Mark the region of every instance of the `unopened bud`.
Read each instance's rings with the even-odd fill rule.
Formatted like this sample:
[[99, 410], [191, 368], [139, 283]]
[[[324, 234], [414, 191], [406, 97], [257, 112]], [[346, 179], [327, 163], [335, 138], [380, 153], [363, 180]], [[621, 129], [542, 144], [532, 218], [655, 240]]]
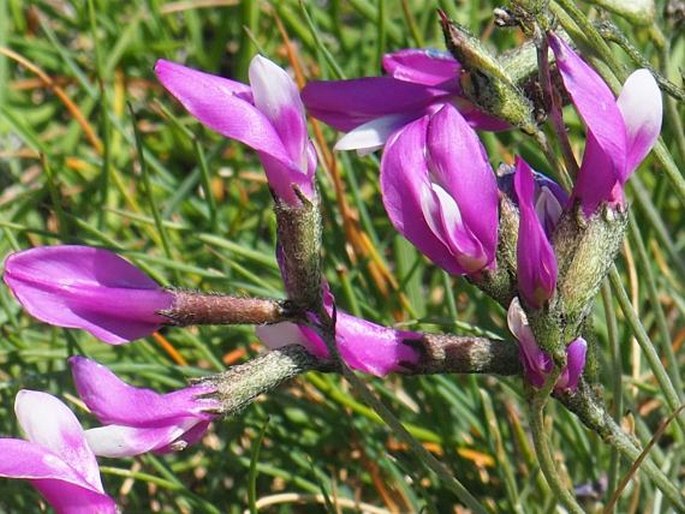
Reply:
[[557, 289], [561, 309], [568, 323], [576, 325], [580, 324], [589, 312], [602, 281], [608, 272], [624, 237], [628, 218], [625, 212], [606, 205], [588, 219], [577, 208], [566, 212], [562, 217], [554, 235], [554, 246], [558, 261], [559, 275]]
[[511, 79], [498, 59], [490, 53], [480, 41], [463, 27], [448, 19], [441, 11], [442, 25], [447, 48], [462, 65], [463, 69], [460, 80], [464, 95], [476, 105], [484, 111], [508, 122], [527, 133], [532, 134], [536, 132], [537, 126], [533, 116], [533, 107], [522, 91]]
[[300, 195], [301, 205], [294, 206], [281, 202], [277, 202], [274, 208], [277, 220], [277, 232], [280, 249], [278, 257], [286, 292], [289, 300], [293, 302], [297, 308], [316, 311], [322, 308], [322, 290], [320, 256], [321, 242], [321, 220], [318, 202], [314, 203], [304, 196]]

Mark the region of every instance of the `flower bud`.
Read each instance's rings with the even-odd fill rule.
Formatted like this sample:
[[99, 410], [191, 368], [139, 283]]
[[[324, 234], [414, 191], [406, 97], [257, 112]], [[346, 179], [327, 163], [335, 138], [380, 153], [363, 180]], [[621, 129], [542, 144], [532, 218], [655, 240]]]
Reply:
[[580, 206], [573, 211], [567, 211], [562, 217], [554, 235], [554, 246], [559, 268], [559, 277], [557, 285], [557, 291], [561, 307], [569, 323], [579, 324], [589, 312], [602, 281], [608, 272], [624, 238], [628, 217], [625, 212], [606, 205], [601, 211], [596, 213], [588, 219], [582, 214]]

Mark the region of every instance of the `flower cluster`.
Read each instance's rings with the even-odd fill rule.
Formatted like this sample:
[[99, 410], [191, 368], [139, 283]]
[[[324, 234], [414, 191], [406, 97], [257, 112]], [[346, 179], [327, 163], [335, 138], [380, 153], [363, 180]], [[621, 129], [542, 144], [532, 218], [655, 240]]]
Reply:
[[[518, 216], [515, 267], [504, 271], [516, 277], [514, 289], [496, 299], [521, 298], [510, 306], [510, 326], [520, 345], [529, 382], [537, 386], [553, 366], [549, 354], [541, 350], [540, 357], [533, 357], [534, 335], [524, 320], [526, 310], [537, 316], [542, 309], [564, 317], [565, 304], [572, 304], [574, 299], [563, 297], [569, 288], [557, 289], [561, 266], [567, 274], [564, 281], [576, 287], [583, 281], [570, 274], [577, 251], [556, 248], [576, 244], [581, 230], [560, 237], [557, 229], [563, 216], [573, 220], [577, 208], [590, 223], [597, 222], [599, 210], [606, 208], [621, 212], [624, 206], [623, 185], [652, 147], [660, 131], [662, 112], [661, 99], [656, 81], [647, 70], [638, 70], [628, 78], [617, 100], [600, 76], [561, 38], [552, 33], [548, 37], [566, 90], [587, 128], [587, 141], [577, 180], [570, 195], [550, 179], [534, 172], [522, 158], [517, 157], [511, 177], [500, 178], [501, 191], [485, 150], [473, 128], [485, 128], [470, 106], [465, 110], [455, 72], [460, 65], [442, 54], [416, 53], [393, 55], [384, 64], [389, 76], [350, 81], [309, 84], [302, 95], [311, 114], [348, 133], [338, 144], [338, 148], [371, 150], [385, 145], [381, 162], [380, 185], [386, 211], [395, 228], [436, 264], [454, 275], [465, 275], [477, 284], [498, 269], [508, 267], [504, 259], [498, 263], [497, 256], [509, 242], [500, 237], [500, 197], [516, 205]], [[585, 344], [574, 338], [567, 347], [569, 379], [560, 379], [558, 387], [574, 387], [584, 366]], [[406, 91], [413, 87], [417, 94], [409, 94], [396, 106], [378, 101], [380, 90]], [[584, 262], [587, 268], [606, 270], [616, 250], [598, 244], [597, 255], [583, 258], [605, 259], [600, 265]], [[574, 292], [565, 296], [594, 296], [603, 272], [596, 272], [586, 295]]]
[[[307, 132], [305, 111], [347, 133], [336, 147], [367, 152], [383, 147], [379, 182], [384, 206], [392, 225], [431, 261], [453, 275], [464, 276], [492, 295], [489, 285], [498, 274], [508, 279], [495, 297], [508, 311], [508, 324], [519, 345], [521, 363], [527, 383], [541, 389], [559, 361], [565, 363], [554, 386], [557, 391], [573, 391], [581, 379], [588, 349], [579, 329], [595, 291], [614, 255], [615, 247], [600, 247], [581, 256], [579, 249], [590, 248], [603, 231], [586, 228], [606, 224], [606, 211], [620, 217], [625, 205], [622, 187], [655, 143], [661, 125], [661, 98], [651, 73], [639, 69], [628, 78], [617, 100], [602, 79], [559, 36], [548, 34], [563, 84], [587, 130], [587, 142], [573, 191], [567, 192], [552, 180], [536, 172], [520, 157], [497, 176], [475, 130], [503, 130], [512, 128], [466, 99], [459, 81], [462, 65], [447, 53], [408, 49], [384, 57], [385, 76], [333, 82], [311, 82], [301, 93], [285, 71], [264, 57], [256, 56], [249, 67], [249, 86], [160, 59], [154, 69], [163, 86], [202, 124], [257, 151], [277, 203], [279, 230], [279, 261], [291, 310], [274, 301], [253, 317], [225, 313], [227, 302], [213, 316], [199, 316], [189, 306], [206, 309], [223, 300], [161, 287], [144, 272], [108, 250], [83, 246], [38, 247], [8, 256], [3, 279], [26, 310], [36, 318], [56, 326], [82, 329], [109, 344], [122, 344], [153, 333], [165, 325], [203, 321], [230, 323], [257, 320], [259, 337], [272, 349], [296, 343], [322, 361], [331, 360], [333, 350], [350, 368], [378, 376], [416, 369], [422, 357], [420, 349], [406, 342], [420, 340], [421, 334], [382, 326], [338, 310], [318, 267], [320, 224], [306, 224], [319, 202], [314, 179], [318, 158]], [[103, 426], [84, 431], [70, 410], [54, 396], [27, 390], [17, 395], [16, 412], [28, 440], [0, 439], [0, 476], [28, 479], [59, 512], [116, 512], [114, 501], [104, 493], [94, 456], [117, 457], [178, 450], [201, 439], [222, 408], [212, 385], [200, 384], [164, 394], [126, 384], [104, 366], [81, 356], [69, 360], [78, 394]], [[316, 328], [322, 316], [334, 320], [334, 348]], [[550, 330], [560, 318], [566, 319], [566, 331]], [[580, 268], [592, 270], [592, 277], [583, 283]], [[505, 222], [516, 226], [513, 236], [503, 229]], [[302, 287], [315, 293], [295, 298]], [[622, 236], [619, 227], [603, 228]]]

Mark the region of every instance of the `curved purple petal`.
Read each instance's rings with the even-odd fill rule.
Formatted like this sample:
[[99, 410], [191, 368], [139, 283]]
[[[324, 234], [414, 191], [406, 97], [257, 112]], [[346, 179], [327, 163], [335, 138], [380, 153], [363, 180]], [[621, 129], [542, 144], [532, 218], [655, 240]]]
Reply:
[[308, 139], [304, 108], [296, 85], [287, 73], [273, 62], [257, 54], [252, 60], [249, 67], [249, 78], [255, 107], [265, 115], [277, 132], [291, 160], [302, 169], [307, 169], [307, 163], [306, 154]]
[[113, 499], [103, 493], [87, 489], [77, 485], [58, 480], [31, 480], [32, 485], [40, 492], [54, 509], [56, 514], [118, 514], [120, 511]]
[[661, 127], [663, 112], [661, 93], [655, 79], [647, 69], [638, 69], [628, 77], [616, 102], [624, 120], [626, 132], [628, 152], [625, 173], [619, 180], [624, 183], [653, 147], [659, 135]]
[[458, 263], [451, 251], [435, 234], [424, 216], [423, 202], [426, 190], [430, 189], [429, 170], [426, 161], [426, 137], [429, 120], [427, 115], [407, 125], [388, 142], [382, 155], [380, 181], [383, 203], [390, 219], [396, 229], [425, 255], [436, 264], [452, 274], [459, 275], [465, 274], [466, 270]]
[[556, 389], [569, 390], [575, 390], [585, 367], [587, 350], [587, 342], [582, 338], [577, 338], [568, 345], [566, 350], [567, 356], [567, 364], [556, 384]]
[[248, 87], [240, 83], [202, 72], [165, 60], [158, 60], [155, 66], [155, 72], [159, 81], [192, 115], [209, 128], [227, 137], [238, 140], [258, 151], [266, 154], [286, 165], [293, 163], [278, 133], [267, 116], [255, 106]]
[[316, 165], [315, 153], [307, 137], [303, 108], [294, 84], [284, 71], [263, 57], [256, 56], [251, 64], [250, 77], [254, 82], [254, 90], [233, 81], [194, 70], [168, 61], [160, 60], [155, 64], [155, 71], [160, 82], [192, 115], [209, 128], [227, 137], [238, 140], [256, 150], [264, 166], [270, 184], [280, 198], [291, 204], [299, 202], [291, 187], [297, 184], [304, 194], [311, 197], [314, 193], [313, 177]]
[[515, 297], [510, 304], [507, 314], [508, 327], [519, 343], [519, 354], [524, 370], [524, 375], [526, 380], [535, 387], [539, 388], [543, 386], [546, 379], [547, 375], [553, 368], [553, 363], [551, 359], [539, 346], [529, 325], [527, 317], [520, 304], [519, 299]]
[[310, 115], [343, 132], [347, 132], [367, 122], [383, 116], [401, 114], [413, 119], [420, 117], [432, 103], [446, 101], [453, 93], [443, 89], [407, 82], [390, 77], [370, 77], [358, 79], [333, 81], [313, 81], [308, 83], [301, 92], [302, 99]]
[[121, 344], [147, 335], [156, 330], [165, 322], [165, 318], [156, 313], [171, 306], [173, 299], [171, 294], [163, 290], [149, 277], [125, 260], [110, 251], [90, 247], [65, 245], [30, 249], [10, 255], [6, 260], [4, 279], [17, 299], [30, 314], [42, 321], [58, 326], [84, 329], [103, 341], [113, 344]]
[[167, 394], [161, 394], [149, 389], [134, 387], [124, 382], [103, 365], [84, 357], [74, 356], [69, 359], [76, 390], [83, 401], [100, 421], [107, 424], [119, 424], [137, 427], [162, 427], [181, 419], [194, 418], [198, 420], [208, 420], [215, 417], [207, 411], [217, 407], [216, 401], [199, 396], [213, 392], [211, 388], [200, 386], [187, 387]]
[[612, 192], [621, 184], [616, 174], [606, 170], [612, 170], [615, 165], [610, 155], [603, 150], [590, 131], [587, 135], [583, 159], [572, 193], [572, 202], [578, 201], [581, 206], [586, 217], [590, 217], [597, 209], [601, 203], [612, 200]]
[[234, 81], [202, 72], [166, 60], [158, 60], [155, 66], [155, 72], [159, 81], [191, 114], [208, 127], [227, 137], [236, 139], [257, 150], [272, 154], [287, 163], [290, 159], [278, 134], [266, 115], [254, 106], [249, 87]]
[[115, 502], [109, 497], [103, 493], [101, 488], [97, 489], [87, 482], [78, 470], [71, 467], [58, 456], [49, 450], [32, 442], [9, 438], [0, 438], [0, 476], [11, 478], [29, 480], [43, 495], [58, 514], [114, 514], [118, 512]]
[[[609, 158], [613, 166], [609, 169], [595, 169], [594, 174], [606, 173], [611, 174], [616, 178], [622, 175], [626, 167], [626, 156], [627, 152], [626, 135], [624, 121], [620, 111], [617, 106], [614, 95], [602, 78], [574, 52], [572, 48], [562, 39], [552, 33], [549, 41], [556, 58], [558, 68], [565, 86], [579, 114], [601, 149]], [[584, 162], [588, 156], [584, 156]]]
[[519, 232], [517, 243], [517, 270], [519, 291], [527, 304], [535, 308], [540, 308], [554, 294], [557, 276], [557, 264], [554, 252], [539, 218], [536, 212], [534, 202], [535, 185], [532, 170], [524, 160], [517, 157], [514, 184], [517, 195], [520, 214]]
[[73, 413], [66, 405], [52, 395], [38, 391], [20, 390], [15, 398], [15, 412], [19, 423], [29, 441], [48, 450], [78, 472], [82, 481], [93, 489], [102, 492], [102, 485], [98, 466], [94, 454], [88, 446], [85, 439], [83, 429]]
[[249, 69], [249, 76], [254, 104], [257, 109], [263, 113], [275, 129], [290, 160], [290, 163], [284, 163], [278, 158], [265, 151], [259, 151], [270, 185], [275, 191], [278, 197], [292, 203], [298, 202], [291, 188], [296, 184], [306, 196], [311, 198], [314, 194], [313, 182], [316, 165], [316, 154], [309, 140], [306, 123], [304, 106], [295, 83], [283, 69], [264, 57], [257, 55], [252, 59]]
[[89, 445], [97, 456], [116, 458], [139, 455], [151, 451], [165, 450], [167, 452], [173, 449], [169, 446], [179, 441], [178, 449], [182, 449], [187, 446], [186, 442], [182, 441], [183, 435], [200, 423], [206, 428], [204, 422], [195, 418], [187, 417], [178, 420], [174, 423], [157, 427], [142, 427], [118, 425], [113, 424], [86, 430], [85, 434]]
[[[418, 339], [419, 335], [413, 332], [401, 331], [379, 325], [356, 317], [338, 309], [336, 321], [336, 344], [341, 357], [350, 368], [380, 377], [392, 372], [399, 371], [418, 362], [419, 356], [418, 351], [404, 343], [404, 339]], [[319, 358], [328, 358], [328, 351], [325, 344], [314, 330], [287, 322], [274, 325], [257, 327], [257, 335], [264, 344], [272, 349], [298, 343]]]
[[[455, 108], [447, 103], [431, 118], [427, 132], [427, 142], [430, 168], [434, 181], [441, 185], [448, 194], [457, 203], [464, 224], [483, 248], [485, 264], [479, 267], [488, 266], [494, 261], [498, 231], [498, 195], [497, 182], [484, 148], [474, 131]], [[482, 260], [482, 257], [476, 256], [476, 260]]]
[[384, 55], [382, 61], [383, 68], [389, 75], [399, 80], [431, 86], [438, 86], [451, 90], [456, 94], [461, 94], [461, 88], [459, 84], [459, 74], [462, 68], [459, 62], [450, 53], [431, 49], [406, 49]]
[[412, 332], [402, 331], [383, 326], [358, 318], [342, 311], [337, 311], [336, 328], [336, 343], [341, 356], [346, 363], [353, 369], [377, 376], [382, 377], [389, 373], [399, 371], [407, 367], [418, 363], [420, 356], [417, 350], [404, 343], [405, 339], [419, 339], [419, 335]]

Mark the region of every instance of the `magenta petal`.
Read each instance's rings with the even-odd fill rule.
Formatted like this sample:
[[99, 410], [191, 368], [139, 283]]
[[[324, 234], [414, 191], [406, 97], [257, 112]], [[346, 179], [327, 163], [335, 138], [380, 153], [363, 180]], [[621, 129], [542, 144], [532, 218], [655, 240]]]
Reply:
[[125, 260], [110, 251], [90, 247], [65, 245], [35, 248], [10, 255], [6, 260], [4, 279], [18, 300], [30, 314], [42, 321], [58, 326], [84, 329], [105, 342], [119, 344], [145, 336], [158, 329], [166, 320], [156, 312], [169, 308], [173, 299], [171, 294], [163, 290], [149, 277]]
[[440, 86], [451, 90], [458, 95], [461, 91], [458, 80], [461, 69], [460, 63], [449, 53], [435, 50], [415, 49], [407, 49], [384, 55], [382, 62], [383, 67], [389, 75], [399, 80], [431, 86]]
[[120, 511], [113, 499], [103, 493], [87, 489], [77, 485], [58, 480], [32, 480], [31, 483], [45, 498], [54, 509], [56, 514], [118, 514]]
[[216, 407], [216, 401], [197, 397], [213, 391], [209, 388], [198, 386], [189, 387], [166, 394], [161, 394], [149, 389], [134, 387], [122, 381], [105, 366], [84, 357], [76, 356], [69, 359], [75, 386], [80, 397], [100, 421], [107, 424], [120, 424], [141, 427], [160, 427], [184, 418], [193, 417], [200, 419], [210, 419], [214, 416], [204, 411]]
[[[350, 368], [377, 376], [384, 376], [389, 373], [399, 371], [418, 362], [419, 356], [418, 351], [402, 342], [406, 339], [419, 339], [419, 335], [412, 332], [400, 331], [373, 323], [353, 316], [338, 309], [336, 323], [336, 344], [341, 357]], [[298, 344], [305, 347], [310, 352], [320, 358], [327, 358], [328, 351], [324, 343], [314, 330], [286, 322], [273, 325], [257, 327], [257, 335], [269, 348], [273, 349], [292, 344]]]
[[521, 158], [517, 158], [514, 184], [518, 199], [520, 214], [520, 220], [517, 244], [517, 263], [518, 285], [519, 290], [526, 303], [535, 308], [540, 308], [554, 294], [557, 276], [557, 264], [554, 252], [535, 209], [534, 200], [535, 184], [531, 168]]
[[155, 66], [155, 73], [162, 84], [192, 115], [209, 128], [225, 136], [239, 141], [287, 165], [293, 163], [278, 134], [268, 117], [253, 105], [249, 87], [233, 81], [191, 69], [175, 63], [159, 59]]
[[612, 191], [621, 184], [617, 173], [606, 171], [614, 169], [615, 164], [609, 155], [605, 153], [591, 133], [588, 132], [583, 160], [573, 189], [572, 200], [579, 202], [586, 217], [590, 217], [598, 208], [601, 203], [612, 200]]
[[308, 137], [304, 108], [296, 85], [287, 73], [273, 62], [257, 54], [251, 61], [249, 71], [250, 82], [255, 107], [265, 115], [277, 133], [285, 150], [289, 157], [289, 163], [281, 162], [280, 158], [262, 150], [259, 153], [265, 169], [269, 183], [278, 197], [292, 204], [298, 203], [292, 189], [293, 185], [297, 185], [306, 196], [311, 198], [314, 194], [313, 179], [316, 166], [316, 156]]
[[291, 160], [305, 170], [307, 166], [306, 153], [308, 138], [304, 108], [296, 85], [287, 73], [273, 62], [257, 54], [252, 60], [249, 69], [249, 78], [255, 107], [265, 115], [278, 133]]
[[401, 331], [379, 325], [353, 316], [342, 311], [338, 311], [336, 323], [336, 343], [341, 356], [350, 368], [377, 376], [382, 377], [389, 373], [403, 370], [408, 366], [417, 364], [420, 356], [417, 350], [403, 343], [404, 339], [420, 339], [419, 335], [412, 332]]
[[596, 169], [594, 173], [612, 173], [616, 175], [622, 174], [626, 167], [626, 157], [627, 149], [625, 128], [623, 118], [616, 104], [615, 97], [607, 85], [599, 75], [577, 55], [569, 45], [562, 39], [552, 34], [550, 38], [550, 45], [554, 52], [564, 84], [580, 116], [604, 153], [608, 155], [613, 165], [611, 170]]
[[452, 93], [441, 89], [403, 81], [390, 77], [372, 77], [368, 78], [336, 81], [314, 81], [307, 84], [300, 94], [309, 113], [316, 118], [339, 130], [347, 132], [373, 119], [392, 114], [403, 114], [413, 119], [422, 115], [433, 102], [445, 101]]
[[113, 500], [103, 493], [101, 488], [95, 488], [85, 480], [81, 474], [49, 450], [29, 441], [7, 438], [0, 438], [0, 476], [18, 479], [28, 479], [42, 493], [58, 514], [113, 514], [117, 512], [116, 505]]
[[566, 352], [567, 354], [567, 365], [557, 383], [556, 387], [560, 389], [575, 390], [585, 367], [587, 348], [587, 342], [582, 338], [577, 338], [567, 346]]
[[399, 232], [436, 264], [452, 274], [459, 275], [466, 273], [446, 245], [436, 236], [424, 217], [423, 201], [425, 189], [430, 188], [429, 173], [425, 157], [426, 149], [426, 137], [429, 119], [427, 115], [406, 126], [389, 141], [382, 156], [380, 182], [384, 206], [392, 223]]
[[625, 175], [619, 178], [623, 184], [628, 177], [637, 167], [653, 147], [660, 133], [663, 111], [661, 92], [652, 74], [647, 69], [639, 69], [632, 73], [627, 79], [617, 100], [617, 105], [623, 117], [625, 123], [628, 151]]
[[154, 68], [159, 80], [183, 105], [188, 111], [202, 123], [218, 133], [246, 144], [257, 151], [264, 166], [270, 185], [279, 198], [291, 204], [299, 203], [292, 186], [296, 184], [307, 197], [314, 196], [313, 176], [316, 164], [315, 154], [307, 136], [303, 107], [294, 83], [283, 70], [263, 57], [256, 56], [250, 65], [250, 77], [254, 84], [253, 90], [239, 83], [194, 70], [168, 61], [159, 60]]
[[496, 179], [480, 140], [458, 111], [452, 105], [446, 104], [431, 119], [427, 134], [427, 142], [430, 158], [430, 167], [436, 182], [440, 184], [457, 203], [464, 224], [482, 246], [484, 252], [485, 266], [491, 264], [494, 258], [497, 243], [498, 225], [498, 191]]
[[88, 484], [94, 489], [102, 491], [99, 469], [94, 455], [85, 440], [83, 429], [73, 413], [66, 405], [52, 395], [38, 391], [22, 390], [17, 393], [15, 401], [15, 412], [18, 420], [29, 441], [48, 450], [74, 469], [79, 471], [83, 481]]

